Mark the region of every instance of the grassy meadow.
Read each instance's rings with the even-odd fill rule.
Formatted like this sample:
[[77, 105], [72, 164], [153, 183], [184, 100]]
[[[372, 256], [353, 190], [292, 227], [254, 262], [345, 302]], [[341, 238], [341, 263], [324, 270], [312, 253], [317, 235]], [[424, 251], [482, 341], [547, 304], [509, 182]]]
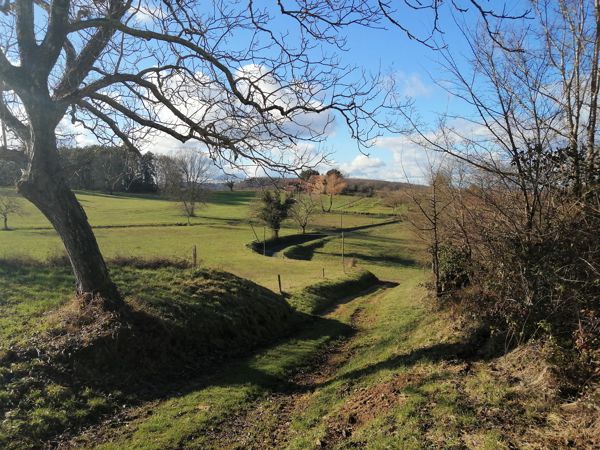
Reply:
[[[333, 258], [322, 261], [321, 267], [301, 261], [275, 260], [257, 255], [247, 249], [245, 245], [255, 239], [254, 231], [261, 240], [264, 234], [263, 227], [255, 225], [253, 231], [249, 223], [251, 205], [256, 196], [254, 192], [214, 192], [207, 203], [200, 207], [196, 217], [191, 218], [191, 226], [187, 226], [187, 218], [182, 214], [179, 203], [151, 196], [135, 196], [113, 195], [91, 192], [78, 192], [77, 196], [84, 208], [93, 227], [102, 252], [108, 258], [127, 256], [132, 257], [152, 258], [161, 257], [190, 261], [193, 245], [197, 247], [198, 259], [206, 266], [218, 269], [223, 269], [272, 289], [277, 288], [277, 274], [281, 274], [286, 290], [294, 290], [310, 284], [325, 271], [328, 278], [340, 277], [344, 272], [341, 262]], [[30, 204], [22, 199], [23, 210], [21, 214], [9, 218], [10, 232], [0, 232], [0, 258], [24, 257], [44, 261], [64, 254], [61, 242], [45, 218]], [[352, 213], [344, 208], [356, 197], [338, 196], [334, 208], [338, 211], [346, 211], [342, 219], [343, 227], [361, 226], [386, 221], [388, 217], [373, 217]], [[340, 226], [340, 214], [316, 214], [310, 230], [335, 229]], [[299, 232], [289, 219], [281, 230], [281, 235], [291, 234]], [[379, 204], [376, 199], [365, 199], [364, 206]], [[14, 195], [10, 189], [0, 187], [0, 193]]]
[[[380, 277], [396, 279], [391, 271], [385, 272], [386, 266], [374, 261], [366, 245], [364, 257], [355, 268], [343, 267], [341, 257], [341, 239], [335, 239], [331, 246], [331, 254], [321, 258], [318, 263], [281, 258], [264, 257], [249, 250], [246, 245], [256, 238], [249, 222], [251, 206], [256, 196], [255, 192], [215, 192], [207, 203], [199, 207], [198, 216], [191, 219], [192, 226], [188, 226], [178, 203], [152, 196], [109, 195], [95, 192], [78, 192], [77, 195], [89, 218], [102, 251], [108, 260], [121, 257], [154, 258], [167, 258], [190, 262], [193, 245], [197, 247], [198, 258], [201, 266], [227, 271], [276, 291], [278, 287], [277, 275], [281, 275], [284, 291], [292, 292], [323, 279], [323, 268], [327, 279], [336, 279], [357, 268], [371, 270]], [[14, 265], [0, 266], [0, 290], [3, 294], [0, 304], [0, 337], [11, 342], [32, 326], [40, 315], [64, 303], [71, 296], [73, 281], [68, 268], [58, 267], [53, 270], [26, 270]], [[62, 244], [48, 222], [35, 207], [21, 198], [22, 212], [9, 218], [10, 231], [0, 231], [0, 259], [18, 258], [43, 262], [64, 255]], [[340, 222], [339, 214], [316, 214], [312, 229], [334, 229]], [[361, 215], [343, 214], [343, 223], [345, 227], [367, 225], [388, 220]], [[121, 270], [115, 270], [114, 275], [120, 287], [127, 290], [129, 282], [121, 279]], [[281, 235], [297, 233], [293, 223], [286, 221]], [[398, 224], [384, 227], [391, 232], [403, 232]], [[335, 201], [341, 208], [350, 201], [342, 196]], [[1, 188], [2, 195], [16, 195], [12, 189]], [[391, 255], [402, 250], [391, 245], [386, 251]], [[262, 239], [263, 228], [255, 225], [255, 230]], [[370, 237], [369, 231], [349, 233]], [[352, 239], [346, 239], [351, 248]]]
[[[150, 196], [109, 195], [93, 192], [77, 192], [78, 197], [92, 224], [102, 252], [109, 261], [115, 258], [167, 258], [191, 263], [192, 246], [196, 245], [200, 266], [229, 272], [275, 291], [279, 289], [277, 275], [281, 276], [284, 291], [293, 292], [322, 280], [324, 271], [326, 280], [333, 280], [360, 269], [370, 270], [381, 279], [400, 281], [393, 262], [405, 257], [410, 239], [405, 225], [397, 224], [346, 233], [345, 243], [347, 258], [342, 266], [340, 237], [333, 236], [327, 246], [316, 253], [313, 261], [263, 256], [253, 252], [246, 246], [256, 237], [249, 223], [251, 206], [256, 194], [252, 192], [215, 192], [207, 203], [199, 207], [198, 216], [191, 219], [192, 226], [188, 226], [177, 202]], [[43, 329], [45, 322], [37, 323], [40, 316], [69, 300], [74, 283], [68, 267], [55, 267], [51, 270], [34, 270], [14, 264], [0, 265], [0, 336], [6, 344], [24, 338], [24, 332]], [[43, 262], [63, 255], [62, 243], [45, 218], [27, 201], [21, 198], [22, 212], [9, 218], [10, 231], [0, 231], [0, 260], [13, 258]], [[316, 214], [311, 230], [334, 229], [340, 224], [340, 214]], [[341, 218], [345, 228], [387, 221], [387, 217], [376, 218], [348, 213]], [[133, 279], [123, 279], [123, 270], [116, 268], [112, 272], [118, 285], [128, 293]], [[340, 196], [334, 205], [342, 209], [357, 198]], [[288, 220], [281, 231], [282, 235], [298, 233], [293, 224]], [[156, 287], [146, 272], [142, 278], [150, 291]], [[12, 189], [2, 188], [3, 195], [16, 195]], [[255, 230], [262, 239], [263, 228], [255, 225]], [[364, 204], [375, 204], [375, 199], [365, 199]]]
[[[423, 250], [406, 223], [398, 222], [344, 233], [344, 243], [337, 234], [289, 248], [270, 258], [253, 252], [246, 245], [255, 238], [248, 221], [253, 192], [216, 192], [187, 227], [176, 202], [145, 196], [113, 196], [79, 191], [78, 196], [89, 217], [112, 274], [130, 306], [153, 324], [151, 343], [159, 351], [144, 349], [144, 337], [126, 352], [148, 351], [146, 365], [125, 373], [120, 360], [103, 364], [91, 375], [75, 366], [58, 376], [45, 368], [43, 355], [20, 361], [11, 351], [60, 325], [74, 288], [70, 269], [60, 262], [49, 265], [62, 252], [60, 242], [43, 217], [25, 202], [23, 214], [10, 219], [11, 231], [0, 231], [0, 407], [6, 414], [0, 429], [0, 444], [12, 449], [49, 447], [120, 449], [230, 449], [253, 448], [301, 449], [540, 448], [559, 448], [567, 431], [581, 445], [594, 431], [577, 425], [570, 413], [551, 401], [551, 367], [541, 365], [534, 371], [522, 369], [540, 359], [525, 353], [500, 358], [478, 354], [469, 332], [449, 308], [442, 308], [429, 297]], [[331, 214], [317, 214], [310, 230], [333, 230], [342, 222], [345, 228], [388, 222], [390, 211], [376, 199], [338, 196]], [[140, 384], [138, 372], [158, 363], [172, 347], [180, 350], [179, 363], [163, 368], [157, 381], [144, 375], [143, 394], [126, 388]], [[182, 263], [178, 266], [145, 266], [143, 261], [166, 257]], [[201, 265], [197, 270], [189, 267], [192, 246], [196, 244]], [[298, 233], [289, 221], [282, 230], [283, 235]], [[284, 295], [278, 293], [277, 275], [281, 275]], [[123, 263], [123, 257], [136, 258], [143, 263]]]

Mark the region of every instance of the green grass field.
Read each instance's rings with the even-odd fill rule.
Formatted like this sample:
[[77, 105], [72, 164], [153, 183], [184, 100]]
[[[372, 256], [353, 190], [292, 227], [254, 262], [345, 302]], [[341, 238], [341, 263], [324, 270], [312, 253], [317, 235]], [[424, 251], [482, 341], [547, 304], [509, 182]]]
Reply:
[[[297, 246], [294, 258], [264, 257], [245, 246], [255, 238], [247, 220], [254, 195], [247, 192], [217, 193], [188, 227], [175, 202], [145, 196], [113, 196], [81, 192], [77, 195], [87, 212], [115, 280], [130, 303], [150, 312], [189, 337], [215, 351], [238, 346], [244, 355], [218, 363], [211, 372], [180, 380], [172, 387], [155, 386], [155, 394], [145, 400], [104, 389], [54, 381], [48, 385], [33, 376], [38, 366], [20, 362], [3, 362], [0, 369], [0, 407], [12, 411], [0, 427], [0, 441], [12, 448], [35, 448], [44, 437], [71, 428], [75, 434], [61, 438], [72, 448], [134, 449], [230, 449], [253, 448], [309, 449], [521, 448], [560, 447], [562, 436], [571, 424], [564, 410], [547, 400], [550, 391], [540, 389], [540, 375], [552, 372], [542, 365], [533, 374], [514, 367], [526, 357], [488, 360], [473, 357], [465, 359], [467, 330], [454, 317], [451, 309], [444, 309], [428, 298], [423, 250], [407, 224], [400, 222], [345, 233], [343, 245], [339, 234]], [[68, 267], [39, 264], [62, 253], [60, 242], [43, 217], [27, 204], [23, 215], [10, 220], [11, 231], [0, 231], [0, 258], [13, 258], [10, 264], [0, 259], [0, 337], [4, 347], [23, 344], [35, 334], [52, 329], [54, 316], [72, 295], [73, 281]], [[360, 213], [389, 214], [377, 199], [338, 197], [332, 213], [318, 215], [311, 229], [334, 229], [342, 221], [344, 228], [384, 222], [390, 218]], [[173, 267], [150, 269], [111, 265], [110, 257], [170, 258], [189, 261], [193, 245], [197, 246], [202, 268], [197, 270]], [[366, 292], [373, 280], [361, 271], [368, 270], [385, 282]], [[591, 432], [584, 428], [570, 432], [583, 442]], [[276, 295], [278, 274], [282, 279], [285, 296]], [[297, 233], [292, 224], [286, 224], [281, 234]], [[82, 434], [77, 430], [82, 424], [94, 425]], [[117, 401], [123, 403], [120, 414], [113, 415]], [[287, 320], [299, 315], [302, 321]], [[30, 259], [21, 263], [15, 257]]]
[[[253, 192], [216, 192], [192, 220], [192, 226], [186, 226], [186, 220], [176, 202], [148, 196], [125, 196], [78, 192], [78, 198], [86, 211], [103, 253], [107, 258], [125, 256], [153, 258], [162, 257], [190, 260], [193, 246], [197, 247], [198, 257], [204, 265], [218, 269], [223, 269], [272, 289], [277, 288], [277, 274], [282, 275], [285, 290], [294, 290], [312, 283], [316, 277], [322, 276], [323, 267], [328, 278], [336, 278], [344, 273], [340, 260], [323, 260], [321, 266], [300, 261], [274, 260], [257, 255], [246, 249], [246, 244], [255, 239], [255, 231], [261, 240], [264, 233], [263, 227], [255, 225], [254, 232], [249, 223], [251, 204], [255, 197]], [[21, 198], [23, 213], [10, 218], [9, 225], [12, 231], [0, 232], [0, 258], [27, 257], [42, 261], [64, 254], [61, 242], [45, 218], [30, 204]], [[335, 229], [341, 223], [339, 214], [316, 214], [311, 229]], [[362, 215], [343, 214], [343, 227], [367, 225], [386, 220]], [[298, 233], [292, 222], [286, 220], [281, 235]], [[10, 189], [2, 188], [0, 193], [14, 195]], [[342, 203], [348, 201], [347, 197], [341, 197], [335, 201]]]

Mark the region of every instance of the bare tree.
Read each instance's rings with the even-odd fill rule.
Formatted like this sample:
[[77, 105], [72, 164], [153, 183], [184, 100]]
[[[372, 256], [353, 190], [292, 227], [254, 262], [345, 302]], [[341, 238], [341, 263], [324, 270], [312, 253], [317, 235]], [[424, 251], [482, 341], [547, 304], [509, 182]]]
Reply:
[[317, 211], [317, 206], [309, 194], [300, 194], [294, 198], [294, 203], [290, 210], [289, 216], [295, 221], [302, 231], [304, 235], [310, 220]]
[[[56, 130], [65, 118], [94, 134], [102, 144], [118, 140], [135, 153], [138, 142], [150, 133], [162, 133], [180, 141], [198, 141], [215, 161], [225, 164], [264, 166], [281, 170], [306, 167], [319, 161], [304, 161], [304, 153], [296, 151], [300, 141], [317, 142], [324, 139], [335, 114], [342, 117], [353, 137], [366, 144], [391, 122], [379, 113], [386, 110], [386, 95], [377, 76], [363, 76], [340, 63], [327, 47], [343, 48], [345, 40], [340, 30], [348, 26], [371, 26], [388, 19], [410, 36], [426, 43], [430, 37], [419, 38], [397, 19], [403, 15], [386, 2], [357, 1], [309, 2], [302, 0], [293, 6], [280, 2], [273, 6], [217, 1], [208, 6], [198, 0], [159, 3], [152, 7], [135, 0], [109, 0], [98, 2], [74, 0], [4, 0], [0, 5], [0, 84], [6, 99], [0, 106], [3, 122], [24, 145], [26, 154], [3, 147], [2, 158], [27, 159], [27, 167], [17, 189], [46, 216], [62, 240], [72, 265], [79, 293], [100, 294], [111, 309], [122, 305], [120, 296], [110, 277], [85, 213], [66, 183], [59, 163]], [[419, 6], [405, 0], [403, 7], [431, 13], [432, 33], [438, 31], [439, 1]], [[480, 6], [475, 0], [466, 1], [487, 21], [500, 16]], [[275, 32], [275, 23], [291, 31], [284, 33]], [[449, 7], [462, 11], [460, 1]], [[244, 45], [234, 45], [236, 35]]]
[[[6, 150], [8, 147], [8, 135], [6, 121], [3, 112], [4, 108], [0, 106], [0, 131], [2, 138], [2, 147]], [[3, 86], [0, 85], [0, 104], [4, 105], [4, 91]]]
[[581, 0], [562, 0], [556, 1], [538, 0], [533, 2], [535, 15], [540, 24], [535, 33], [545, 45], [530, 50], [529, 54], [537, 53], [538, 59], [543, 59], [546, 68], [545, 81], [552, 80], [555, 86], [540, 85], [539, 93], [557, 108], [558, 120], [554, 123], [546, 121], [545, 126], [552, 126], [554, 130], [564, 141], [564, 157], [570, 168], [572, 180], [571, 185], [575, 193], [581, 196], [600, 179], [596, 138], [598, 123], [598, 97], [600, 86], [599, 58], [600, 50], [600, 2]]
[[123, 150], [119, 148], [111, 147], [100, 149], [97, 156], [100, 160], [101, 174], [104, 180], [105, 189], [109, 194], [113, 194], [118, 184], [123, 181], [126, 174], [127, 165], [123, 158]]
[[579, 311], [588, 309], [598, 316], [598, 305], [588, 300], [597, 295], [597, 287], [589, 282], [599, 274], [597, 229], [600, 218], [598, 206], [600, 200], [597, 135], [598, 56], [600, 37], [600, 3], [580, 0], [533, 1], [532, 21], [502, 24], [494, 41], [484, 30], [463, 30], [470, 50], [469, 65], [457, 60], [457, 56], [445, 50], [440, 53], [451, 76], [442, 85], [467, 103], [472, 114], [442, 117], [437, 128], [424, 130], [415, 122], [423, 146], [457, 157], [470, 168], [461, 181], [462, 187], [450, 189], [452, 205], [445, 211], [444, 232], [463, 247], [481, 278], [474, 305], [479, 315], [505, 333], [507, 346], [520, 343], [539, 332], [542, 323], [549, 322], [554, 333], [571, 337], [580, 325]]
[[388, 189], [380, 193], [380, 196], [384, 204], [385, 205], [391, 208], [393, 213], [396, 214], [398, 208], [406, 203], [406, 196], [401, 190], [395, 189]]
[[175, 165], [179, 176], [178, 197], [181, 203], [182, 209], [189, 223], [191, 218], [196, 216], [196, 211], [198, 204], [202, 202], [206, 197], [206, 183], [214, 178], [214, 166], [212, 161], [205, 155], [194, 149], [185, 149], [178, 152], [174, 157]]
[[[323, 175], [314, 175], [309, 178], [309, 184], [313, 192], [319, 196], [322, 212], [331, 212], [334, 196], [341, 194], [343, 190], [347, 187], [347, 183], [344, 178], [343, 174], [337, 169], [331, 169]], [[323, 200], [324, 196], [327, 200], [327, 206]]]
[[10, 196], [0, 195], [0, 215], [3, 219], [3, 230], [9, 230], [8, 223], [9, 216], [14, 214], [18, 214], [22, 211], [22, 207], [16, 197]]
[[447, 193], [450, 182], [450, 175], [441, 162], [429, 159], [425, 174], [428, 184], [427, 190], [417, 186], [405, 188], [404, 193], [413, 208], [409, 208], [407, 216], [418, 236], [426, 244], [431, 257], [431, 269], [434, 276], [435, 290], [437, 296], [442, 295], [443, 291], [440, 263], [440, 256], [444, 241], [444, 231], [445, 211], [451, 202]]
[[233, 192], [235, 185], [235, 180], [233, 179], [228, 179], [225, 181], [225, 185], [229, 188], [230, 192]]
[[162, 154], [157, 156], [156, 164], [157, 174], [157, 183], [160, 194], [176, 197], [181, 185], [181, 175], [177, 165], [176, 158], [171, 154]]

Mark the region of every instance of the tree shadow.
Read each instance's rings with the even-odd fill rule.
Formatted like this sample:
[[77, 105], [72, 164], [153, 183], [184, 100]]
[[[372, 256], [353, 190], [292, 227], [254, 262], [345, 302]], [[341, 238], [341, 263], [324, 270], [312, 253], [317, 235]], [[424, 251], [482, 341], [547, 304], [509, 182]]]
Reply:
[[332, 237], [325, 237], [321, 236], [321, 238], [315, 238], [316, 242], [310, 243], [311, 244], [298, 245], [286, 252], [286, 257], [290, 259], [303, 260], [312, 260], [317, 250], [322, 249], [331, 238]]
[[[371, 255], [354, 251], [356, 252], [344, 252], [344, 258], [352, 258], [380, 265], [389, 265], [396, 266], [415, 267], [420, 266], [419, 262], [414, 259], [406, 257], [391, 255], [388, 253], [375, 254]], [[342, 258], [342, 253], [340, 252], [327, 252], [326, 255]]]
[[345, 304], [350, 302], [356, 298], [366, 296], [376, 292], [382, 289], [391, 289], [395, 287], [399, 286], [400, 283], [394, 281], [380, 280], [372, 286], [371, 286], [366, 289], [352, 295], [346, 297], [338, 301], [329, 309], [327, 309], [325, 313], [336, 308], [337, 306]]
[[[281, 358], [288, 360], [297, 358], [298, 362], [292, 369], [292, 373], [302, 372], [314, 364], [314, 341], [330, 342], [342, 338], [348, 338], [356, 332], [352, 327], [336, 320], [301, 313], [297, 313], [297, 317], [308, 325], [304, 329], [289, 334], [267, 345], [261, 346], [244, 355], [239, 355], [235, 360], [230, 356], [219, 365], [215, 365], [207, 368], [190, 383], [189, 379], [182, 383], [175, 383], [166, 389], [166, 393], [173, 392], [177, 396], [182, 396], [195, 391], [212, 387], [223, 387], [255, 385], [270, 393], [283, 393], [296, 392], [305, 388], [293, 382], [289, 371], [285, 370], [281, 373], [258, 367], [259, 363], [255, 357], [259, 354], [266, 355], [274, 360]], [[143, 399], [147, 401], [154, 398]]]
[[[278, 331], [264, 334], [254, 341], [243, 345], [222, 346], [210, 348], [188, 334], [193, 330], [185, 329], [178, 330], [171, 321], [141, 308], [128, 306], [116, 316], [92, 306], [82, 313], [68, 307], [60, 318], [60, 328], [53, 329], [51, 334], [32, 341], [32, 346], [2, 357], [0, 365], [10, 367], [24, 366], [32, 380], [65, 386], [77, 396], [82, 392], [89, 390], [111, 400], [101, 413], [89, 411], [89, 416], [81, 415], [75, 423], [68, 423], [71, 433], [77, 433], [81, 427], [97, 424], [111, 416], [125, 403], [132, 408], [150, 401], [179, 397], [195, 391], [212, 387], [255, 386], [264, 392], [288, 392], [300, 388], [289, 380], [289, 370], [306, 363], [316, 346], [354, 333], [352, 327], [336, 320], [299, 312], [291, 308], [284, 318], [286, 324], [275, 327]], [[53, 425], [41, 439], [48, 439], [66, 431]], [[215, 338], [226, 340], [228, 336], [217, 334]], [[103, 323], [101, 330], [96, 323]]]
[[[119, 192], [114, 192], [111, 194], [108, 192], [99, 191], [83, 190], [74, 190], [74, 193], [78, 195], [84, 195], [94, 197], [98, 197], [114, 199], [120, 199], [157, 200], [168, 201], [168, 198], [159, 194], [153, 193], [141, 193]], [[86, 201], [78, 198], [78, 202]]]
[[392, 371], [397, 369], [410, 367], [422, 362], [435, 363], [444, 361], [451, 362], [465, 362], [488, 361], [498, 356], [499, 352], [495, 352], [483, 351], [483, 344], [489, 337], [485, 331], [482, 330], [474, 333], [468, 340], [451, 343], [441, 343], [412, 350], [409, 353], [393, 356], [385, 360], [345, 373], [340, 376], [326, 382], [320, 386], [324, 386], [340, 380], [351, 381], [379, 373], [381, 371]]
[[207, 203], [212, 204], [233, 206], [238, 205], [249, 205], [256, 196], [255, 192], [249, 191], [235, 191], [233, 192], [212, 192], [207, 200], [206, 204]]
[[326, 227], [320, 228], [324, 233], [339, 234], [343, 231], [345, 233], [355, 233], [373, 228], [384, 227], [384, 226], [396, 224], [402, 222], [399, 218], [385, 221], [369, 224], [350, 227], [345, 227], [341, 229], [336, 227], [337, 228]]

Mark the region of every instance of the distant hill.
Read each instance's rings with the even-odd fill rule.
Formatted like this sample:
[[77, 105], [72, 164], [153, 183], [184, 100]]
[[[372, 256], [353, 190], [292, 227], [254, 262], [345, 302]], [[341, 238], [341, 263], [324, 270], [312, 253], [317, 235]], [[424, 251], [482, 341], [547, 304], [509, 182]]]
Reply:
[[[371, 195], [378, 191], [388, 190], [391, 191], [404, 189], [415, 185], [408, 183], [372, 179], [350, 178], [346, 178], [348, 185], [343, 194], [348, 194]], [[280, 178], [258, 177], [253, 177], [236, 183], [235, 190], [265, 189], [277, 187], [282, 188], [299, 183], [299, 178]]]
[[414, 186], [414, 184], [409, 183], [389, 181], [372, 179], [352, 178], [346, 178], [349, 187], [353, 186], [357, 186], [362, 188], [367, 187], [373, 187], [374, 190], [398, 190], [409, 187]]

